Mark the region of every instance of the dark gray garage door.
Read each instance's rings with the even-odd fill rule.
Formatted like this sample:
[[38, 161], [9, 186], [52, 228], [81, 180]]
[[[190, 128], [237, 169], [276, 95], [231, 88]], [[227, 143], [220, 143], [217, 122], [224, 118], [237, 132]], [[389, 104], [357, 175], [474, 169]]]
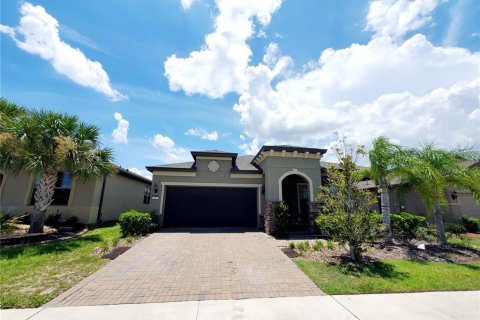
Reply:
[[227, 188], [205, 187], [167, 187], [166, 192], [164, 224], [165, 227], [257, 227], [257, 189], [253, 188]]

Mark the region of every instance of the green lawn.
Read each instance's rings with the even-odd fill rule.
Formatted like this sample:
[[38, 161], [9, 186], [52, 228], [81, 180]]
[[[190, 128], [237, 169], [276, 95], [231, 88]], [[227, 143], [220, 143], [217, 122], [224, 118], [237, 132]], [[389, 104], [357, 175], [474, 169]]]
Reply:
[[460, 238], [455, 236], [448, 239], [448, 242], [452, 244], [456, 244], [474, 248], [476, 249], [480, 249], [480, 236], [476, 235], [468, 235], [468, 234]]
[[94, 229], [75, 239], [35, 246], [4, 249], [0, 250], [0, 305], [4, 308], [13, 308], [36, 307], [40, 306], [74, 285], [103, 266], [109, 261], [91, 255], [92, 250], [106, 241], [119, 236], [120, 231], [118, 226]]
[[360, 267], [345, 265], [329, 265], [325, 263], [306, 261], [302, 259], [294, 259], [295, 263], [327, 294], [387, 293], [400, 292], [438, 291], [455, 290], [480, 290], [480, 263], [460, 264], [437, 262], [424, 262], [408, 260], [396, 260], [380, 261], [371, 267], [364, 266]]

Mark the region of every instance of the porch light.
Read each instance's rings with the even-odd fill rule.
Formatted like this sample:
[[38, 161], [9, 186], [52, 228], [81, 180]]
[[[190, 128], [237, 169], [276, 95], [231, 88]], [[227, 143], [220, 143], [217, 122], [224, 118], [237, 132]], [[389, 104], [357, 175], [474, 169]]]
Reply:
[[458, 196], [458, 194], [456, 190], [454, 190], [451, 195], [451, 196], [453, 200], [457, 200]]
[[154, 183], [153, 187], [154, 193], [157, 193], [158, 191], [158, 187], [157, 183]]

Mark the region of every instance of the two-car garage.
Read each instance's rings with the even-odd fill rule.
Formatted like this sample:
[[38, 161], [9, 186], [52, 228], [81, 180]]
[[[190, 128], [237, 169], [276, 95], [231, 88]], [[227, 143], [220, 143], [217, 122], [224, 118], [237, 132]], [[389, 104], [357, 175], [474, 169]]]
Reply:
[[253, 188], [235, 187], [231, 188], [223, 187], [207, 187], [167, 186], [164, 195], [165, 199], [163, 225], [165, 227], [245, 227], [251, 228], [257, 227], [257, 206], [258, 188]]

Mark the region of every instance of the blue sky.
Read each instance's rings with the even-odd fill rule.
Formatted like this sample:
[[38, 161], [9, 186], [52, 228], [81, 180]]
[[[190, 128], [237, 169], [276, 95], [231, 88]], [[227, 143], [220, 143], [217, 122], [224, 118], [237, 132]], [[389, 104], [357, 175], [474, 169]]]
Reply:
[[144, 174], [146, 165], [190, 160], [189, 150], [217, 149], [243, 153], [254, 153], [262, 144], [275, 143], [327, 148], [335, 138], [334, 132], [345, 134], [368, 146], [374, 136], [385, 135], [404, 145], [413, 146], [429, 139], [448, 147], [460, 144], [478, 146], [480, 133], [479, 81], [480, 49], [480, 23], [474, 18], [480, 16], [480, 3], [474, 0], [448, 0], [307, 1], [281, 0], [212, 1], [195, 0], [133, 1], [1, 1], [1, 96], [21, 105], [77, 114], [81, 120], [96, 124], [101, 128], [104, 146], [113, 147], [117, 164]]

